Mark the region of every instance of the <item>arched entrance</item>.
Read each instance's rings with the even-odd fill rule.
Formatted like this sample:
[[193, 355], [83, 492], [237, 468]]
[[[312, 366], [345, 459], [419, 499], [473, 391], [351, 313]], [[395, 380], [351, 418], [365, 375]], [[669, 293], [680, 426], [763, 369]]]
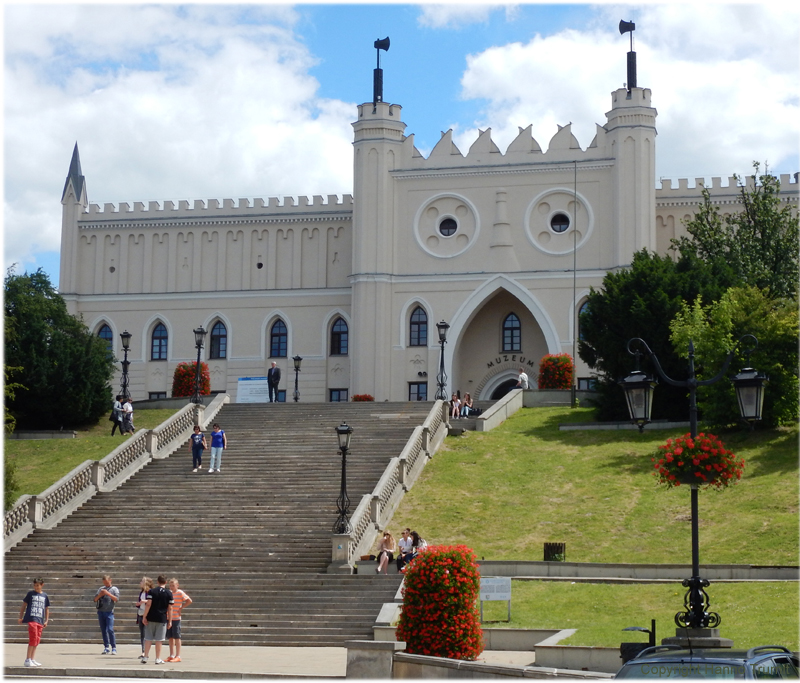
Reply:
[[529, 377], [535, 376], [539, 361], [548, 351], [548, 346], [542, 329], [529, 308], [515, 295], [501, 287], [488, 296], [474, 312], [458, 338], [457, 345], [454, 350], [452, 390], [460, 390], [462, 395], [468, 392], [474, 399], [487, 400], [500, 398], [516, 385], [519, 369], [524, 368]]
[[517, 383], [517, 379], [511, 379], [503, 382], [495, 389], [488, 398], [495, 401], [502, 398], [513, 389], [516, 388]]

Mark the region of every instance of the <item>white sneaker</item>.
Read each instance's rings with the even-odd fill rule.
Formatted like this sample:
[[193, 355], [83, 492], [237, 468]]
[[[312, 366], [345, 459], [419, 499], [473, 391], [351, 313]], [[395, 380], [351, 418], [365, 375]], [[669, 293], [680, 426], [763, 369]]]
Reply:
[[104, 648], [104, 649], [101, 653], [101, 655], [105, 655], [110, 654], [110, 649], [108, 648]]
[[198, 471], [197, 468], [194, 468], [193, 471], [195, 473]]
[[216, 472], [219, 473], [222, 471], [218, 468], [217, 470], [216, 468]]
[[209, 468], [208, 473], [213, 473], [214, 471], [214, 469]]
[[142, 664], [147, 664], [148, 660], [148, 658], [143, 656], [141, 659]]
[[31, 667], [36, 665], [34, 664], [33, 664], [31, 659], [26, 659], [24, 662], [24, 667]]
[[40, 663], [35, 660], [31, 659], [30, 662], [31, 660], [32, 665], [37, 667], [42, 666]]
[[160, 659], [156, 659], [155, 662], [156, 665], [163, 664], [164, 664], [164, 661]]

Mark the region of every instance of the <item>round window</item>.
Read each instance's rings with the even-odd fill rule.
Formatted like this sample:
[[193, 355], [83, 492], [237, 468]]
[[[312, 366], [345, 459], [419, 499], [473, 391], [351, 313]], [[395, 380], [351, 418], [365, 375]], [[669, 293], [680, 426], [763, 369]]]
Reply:
[[552, 230], [557, 233], [563, 233], [569, 228], [570, 224], [570, 220], [568, 216], [563, 213], [557, 213], [551, 218], [550, 225]]
[[440, 234], [446, 237], [452, 236], [457, 230], [458, 226], [457, 222], [452, 218], [444, 218], [439, 224], [439, 230]]

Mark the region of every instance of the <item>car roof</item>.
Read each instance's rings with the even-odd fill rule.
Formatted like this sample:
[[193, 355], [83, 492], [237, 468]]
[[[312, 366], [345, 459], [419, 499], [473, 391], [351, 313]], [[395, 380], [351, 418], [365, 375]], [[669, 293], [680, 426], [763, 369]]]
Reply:
[[673, 661], [677, 659], [684, 659], [691, 658], [709, 660], [751, 660], [758, 657], [771, 656], [778, 654], [790, 654], [788, 650], [780, 646], [762, 646], [755, 648], [748, 649], [708, 648], [659, 649], [655, 652], [644, 651], [637, 657], [629, 661]]

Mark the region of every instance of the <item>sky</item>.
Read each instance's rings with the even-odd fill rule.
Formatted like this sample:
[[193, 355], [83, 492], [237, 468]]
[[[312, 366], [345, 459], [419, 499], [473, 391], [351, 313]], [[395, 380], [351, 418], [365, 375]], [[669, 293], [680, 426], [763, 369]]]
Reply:
[[137, 202], [352, 193], [352, 128], [357, 104], [371, 101], [376, 39], [390, 37], [390, 50], [381, 52], [385, 101], [401, 105], [407, 134], [415, 133], [415, 145], [426, 157], [444, 132], [453, 128], [453, 139], [463, 154], [487, 126], [502, 152], [528, 124], [544, 150], [560, 125], [570, 124], [581, 146], [586, 149], [611, 106], [611, 93], [625, 84], [630, 35], [618, 33], [619, 20], [634, 21], [639, 86], [649, 88], [658, 113], [656, 178], [694, 178], [752, 174], [752, 161], [767, 163], [774, 174], [800, 172], [800, 4], [780, 1], [755, 4], [687, 3], [628, 5], [600, 4], [312, 4], [4, 4], [3, 177], [3, 242], [5, 267], [30, 272], [40, 267], [58, 284], [62, 192], [76, 141], [91, 203]]

